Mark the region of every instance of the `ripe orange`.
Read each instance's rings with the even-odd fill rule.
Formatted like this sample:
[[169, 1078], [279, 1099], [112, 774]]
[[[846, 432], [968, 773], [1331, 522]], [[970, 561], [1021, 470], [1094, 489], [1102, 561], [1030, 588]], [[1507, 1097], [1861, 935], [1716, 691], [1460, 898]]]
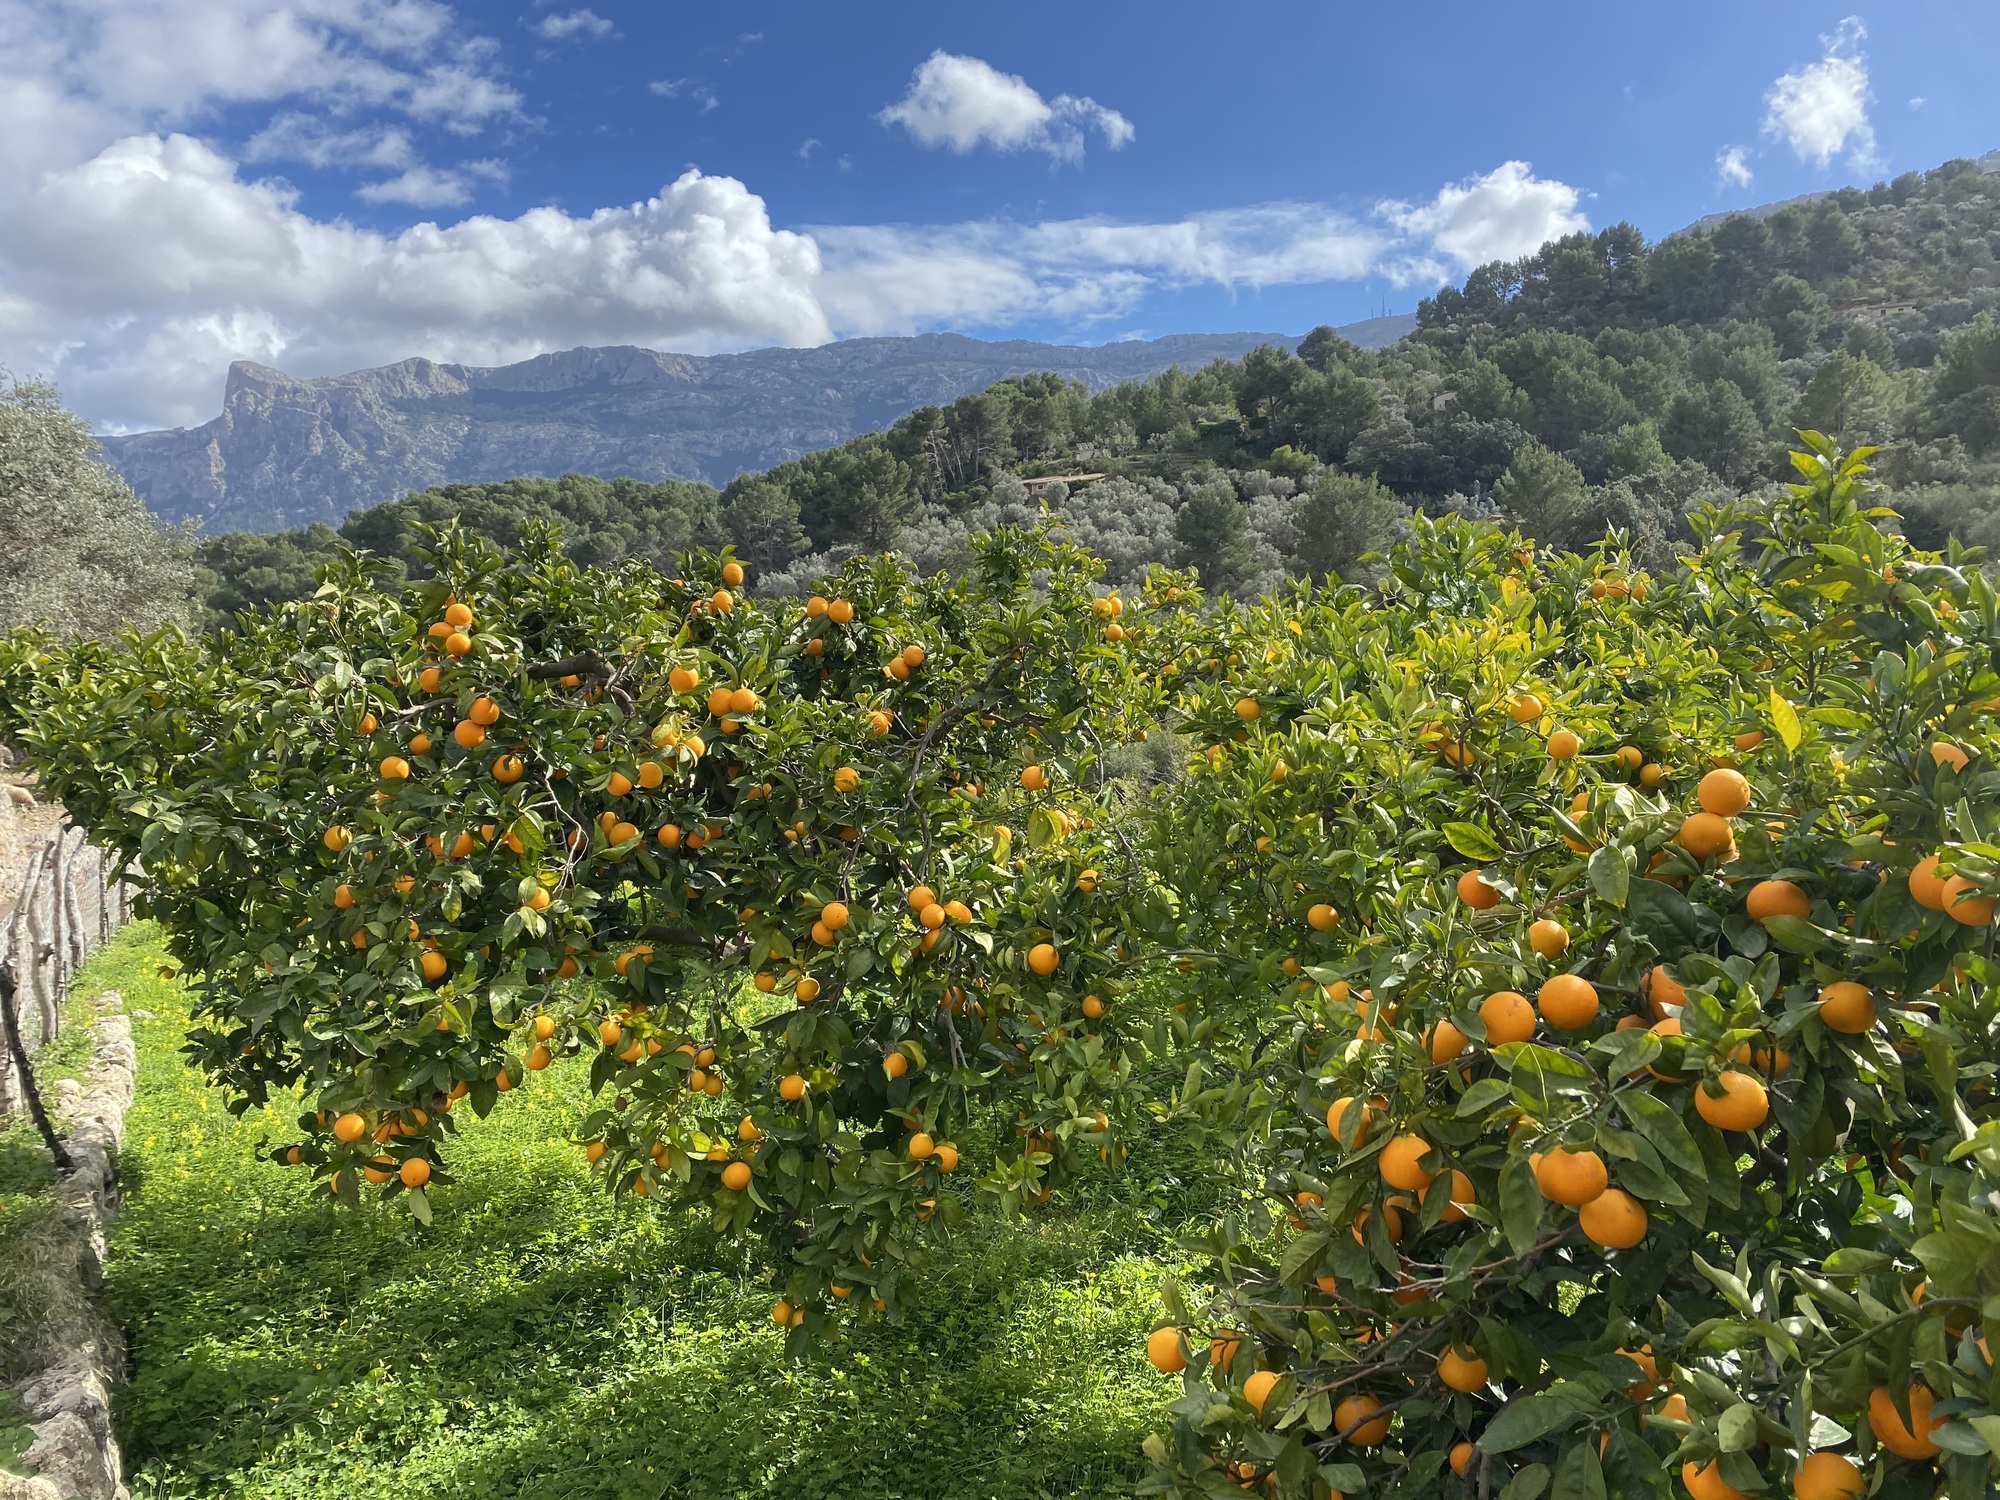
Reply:
[[1615, 761], [1621, 769], [1629, 772], [1638, 769], [1644, 762], [1644, 753], [1635, 746], [1625, 745], [1616, 750]]
[[1235, 712], [1240, 719], [1247, 723], [1255, 720], [1261, 716], [1262, 710], [1261, 704], [1253, 697], [1245, 696], [1238, 699], [1235, 704]]
[[1027, 958], [1028, 966], [1036, 975], [1046, 978], [1054, 973], [1060, 961], [1058, 950], [1051, 944], [1045, 942], [1034, 945], [1029, 951]]
[[1336, 1407], [1333, 1426], [1336, 1432], [1345, 1430], [1353, 1423], [1360, 1423], [1347, 1437], [1348, 1442], [1362, 1447], [1378, 1445], [1386, 1438], [1391, 1424], [1391, 1414], [1385, 1414], [1373, 1420], [1367, 1420], [1370, 1414], [1381, 1410], [1382, 1403], [1375, 1397], [1364, 1394], [1356, 1394], [1343, 1399]]
[[379, 774], [383, 779], [394, 780], [407, 779], [411, 773], [411, 768], [407, 760], [399, 756], [392, 755], [383, 758], [379, 766]]
[[470, 607], [461, 602], [453, 601], [446, 609], [444, 615], [444, 623], [455, 629], [462, 629], [474, 624], [474, 614]]
[[851, 623], [854, 618], [855, 612], [853, 604], [845, 599], [834, 599], [827, 607], [827, 614], [832, 623], [842, 625]]
[[450, 656], [462, 658], [471, 652], [473, 643], [471, 638], [462, 632], [455, 631], [447, 637], [445, 649]]
[[1093, 994], [1087, 994], [1083, 999], [1080, 1007], [1083, 1014], [1087, 1019], [1096, 1020], [1101, 1019], [1105, 1013], [1105, 1005], [1101, 998]]
[[518, 756], [506, 754], [496, 758], [492, 768], [492, 773], [495, 779], [503, 784], [511, 784], [520, 780], [524, 772], [524, 764]]
[[613, 797], [622, 797], [628, 795], [633, 789], [634, 783], [621, 772], [614, 771], [609, 775], [606, 786], [606, 793]]
[[859, 771], [850, 766], [843, 766], [836, 769], [832, 778], [835, 789], [842, 793], [851, 793], [858, 787], [860, 779]]
[[1643, 982], [1643, 993], [1656, 1019], [1664, 1019], [1666, 1006], [1681, 1006], [1686, 1003], [1687, 993], [1685, 987], [1671, 976], [1664, 965], [1654, 965], [1647, 973]]
[[755, 691], [747, 687], [739, 686], [728, 694], [728, 712], [737, 716], [746, 715], [755, 711], [760, 707], [760, 698]]
[[1925, 1385], [1913, 1384], [1908, 1389], [1908, 1403], [1914, 1431], [1903, 1423], [1887, 1387], [1876, 1387], [1870, 1394], [1867, 1411], [1869, 1425], [1877, 1440], [1900, 1457], [1911, 1459], [1935, 1458], [1941, 1450], [1929, 1437], [1930, 1432], [1945, 1424], [1945, 1418], [1931, 1419], [1930, 1412], [1935, 1396]]
[[1454, 1474], [1462, 1478], [1476, 1453], [1475, 1445], [1469, 1441], [1461, 1440], [1453, 1445], [1449, 1453], [1449, 1464]]
[[1820, 989], [1820, 1020], [1824, 1020], [1828, 1029], [1856, 1036], [1874, 1025], [1874, 994], [1868, 993], [1868, 986], [1849, 980], [1838, 980]]
[[918, 920], [922, 926], [933, 932], [941, 928], [947, 919], [946, 909], [941, 905], [933, 901], [919, 912]]
[[1747, 754], [1760, 746], [1766, 738], [1765, 730], [1754, 729], [1734, 735], [1732, 743], [1738, 752]]
[[460, 721], [453, 729], [453, 740], [462, 747], [469, 750], [477, 748], [485, 742], [486, 732], [484, 727], [468, 719]]
[[629, 822], [617, 821], [607, 833], [607, 842], [616, 848], [640, 837], [640, 831], [637, 826]]
[[735, 604], [734, 598], [727, 590], [718, 588], [708, 599], [708, 607], [713, 613], [726, 615], [732, 612]]
[[1983, 927], [1992, 923], [1996, 906], [1995, 898], [1976, 894], [1970, 881], [1965, 875], [1953, 875], [1942, 887], [1942, 910], [1964, 926]]
[[333, 897], [333, 903], [336, 908], [344, 910], [352, 907], [356, 900], [352, 887], [346, 884], [336, 886]]
[[1342, 1134], [1343, 1120], [1347, 1109], [1357, 1101], [1351, 1096], [1336, 1099], [1328, 1108], [1326, 1118], [1327, 1127], [1336, 1140], [1352, 1148], [1357, 1147], [1366, 1140], [1374, 1112], [1371, 1106], [1365, 1103], [1360, 1106], [1352, 1140], [1348, 1141]]
[[497, 703], [485, 696], [478, 696], [470, 706], [467, 716], [474, 722], [483, 726], [490, 726], [496, 723], [501, 716], [501, 709]]
[[1545, 742], [1548, 755], [1553, 759], [1566, 761], [1574, 759], [1580, 752], [1582, 742], [1574, 732], [1566, 729], [1558, 729], [1550, 734]]
[[1935, 742], [1929, 747], [1931, 756], [1935, 764], [1941, 767], [1948, 766], [1955, 772], [1963, 772], [1969, 760], [1967, 753], [1962, 748], [1950, 742], [1941, 740]]
[[531, 1071], [543, 1071], [553, 1062], [553, 1054], [549, 1048], [543, 1045], [538, 1044], [529, 1050], [524, 1060], [525, 1067]]
[[[1386, 1234], [1391, 1243], [1400, 1243], [1403, 1236], [1404, 1224], [1400, 1208], [1411, 1206], [1408, 1199], [1400, 1195], [1394, 1195], [1378, 1207]], [[1366, 1244], [1365, 1235], [1369, 1219], [1379, 1211], [1376, 1205], [1368, 1205], [1355, 1214], [1351, 1221], [1351, 1233], [1357, 1243]]]
[[1283, 1377], [1277, 1372], [1258, 1370], [1246, 1378], [1243, 1391], [1245, 1399], [1261, 1415], [1272, 1391]]
[[887, 735], [892, 725], [892, 716], [885, 711], [878, 710], [871, 712], [869, 719], [871, 738], [881, 738]]
[[1607, 1187], [1603, 1192], [1579, 1208], [1579, 1224], [1587, 1238], [1602, 1247], [1616, 1249], [1630, 1248], [1640, 1243], [1647, 1233], [1648, 1217], [1644, 1205], [1621, 1189]]
[[1843, 1455], [1822, 1450], [1807, 1456], [1795, 1470], [1792, 1481], [1793, 1493], [1800, 1500], [1857, 1500], [1867, 1494], [1867, 1482], [1861, 1470]]
[[1431, 1151], [1430, 1143], [1420, 1135], [1406, 1134], [1391, 1139], [1383, 1148], [1378, 1159], [1378, 1170], [1384, 1181], [1393, 1187], [1420, 1194], [1427, 1189], [1434, 1175], [1421, 1167], [1421, 1159]]
[[923, 1161], [935, 1154], [936, 1144], [933, 1137], [925, 1132], [920, 1131], [913, 1134], [909, 1139], [906, 1146], [907, 1153], [913, 1161]]
[[908, 1058], [899, 1051], [893, 1051], [885, 1055], [883, 1066], [885, 1074], [892, 1080], [903, 1076], [908, 1067]]
[[1724, 1481], [1718, 1462], [1712, 1461], [1704, 1467], [1691, 1460], [1683, 1464], [1681, 1473], [1683, 1484], [1692, 1500], [1744, 1500], [1743, 1493]]
[[807, 1082], [801, 1075], [794, 1073], [785, 1076], [780, 1082], [779, 1091], [781, 1098], [789, 1102], [796, 1102], [803, 1098], [807, 1089]]
[[1478, 1390], [1487, 1383], [1488, 1369], [1487, 1362], [1470, 1349], [1462, 1353], [1455, 1345], [1447, 1348], [1438, 1356], [1437, 1371], [1440, 1381], [1450, 1389], [1464, 1393]]
[[1460, 901], [1474, 910], [1487, 910], [1497, 905], [1502, 898], [1500, 892], [1485, 882], [1482, 871], [1473, 868], [1462, 873], [1456, 881], [1456, 893]]
[[1453, 1060], [1464, 1052], [1469, 1042], [1467, 1035], [1450, 1021], [1441, 1021], [1427, 1034], [1426, 1043], [1433, 1063], [1440, 1064]]
[[420, 967], [426, 981], [435, 982], [443, 977], [448, 967], [447, 961], [443, 955], [435, 951], [427, 951], [420, 956]]
[[1181, 1331], [1178, 1327], [1167, 1326], [1154, 1330], [1148, 1337], [1146, 1348], [1147, 1359], [1155, 1369], [1163, 1373], [1177, 1373], [1185, 1369], [1187, 1361]]
[[1913, 899], [1920, 905], [1933, 910], [1944, 910], [1944, 880], [1937, 872], [1939, 857], [1935, 853], [1919, 861], [1908, 876], [1908, 889]]
[[934, 1160], [941, 1172], [950, 1173], [954, 1171], [959, 1159], [959, 1152], [955, 1146], [947, 1142], [939, 1142], [936, 1147]]
[[835, 901], [826, 903], [822, 908], [819, 920], [829, 930], [837, 932], [843, 929], [850, 923], [850, 910], [842, 903]]
[[1044, 790], [1047, 785], [1047, 777], [1042, 767], [1036, 763], [1022, 768], [1019, 774], [1020, 785], [1027, 791], [1036, 792]]
[[1675, 841], [1699, 860], [1706, 860], [1723, 854], [1733, 846], [1734, 832], [1725, 818], [1708, 811], [1688, 815], [1675, 835]]
[[[1707, 1122], [1721, 1130], [1746, 1131], [1761, 1125], [1769, 1115], [1769, 1102], [1766, 1087], [1754, 1074], [1730, 1068], [1719, 1074], [1712, 1084], [1706, 1081], [1696, 1087], [1694, 1100], [1698, 1114]], [[1720, 1094], [1710, 1092], [1712, 1087], [1720, 1087]]]
[[1558, 974], [1543, 984], [1538, 992], [1537, 1002], [1541, 1015], [1552, 1025], [1562, 1030], [1575, 1031], [1587, 1027], [1596, 1016], [1599, 1008], [1599, 998], [1595, 986], [1580, 976], [1572, 974]]
[[745, 576], [744, 570], [741, 564], [732, 561], [725, 564], [721, 571], [722, 582], [728, 587], [733, 588], [741, 586]]
[[1761, 922], [1780, 915], [1808, 918], [1811, 912], [1810, 898], [1801, 887], [1788, 880], [1762, 880], [1752, 887], [1746, 900], [1745, 912], [1752, 919]]
[[602, 1045], [608, 1048], [617, 1046], [624, 1032], [617, 1021], [606, 1019], [598, 1025], [597, 1030]]
[[413, 1157], [404, 1161], [398, 1170], [398, 1177], [406, 1188], [420, 1188], [429, 1181], [432, 1171], [429, 1161], [420, 1157]]
[[1458, 1222], [1466, 1217], [1464, 1206], [1476, 1204], [1475, 1190], [1469, 1177], [1461, 1171], [1454, 1169], [1450, 1172], [1449, 1203], [1440, 1216], [1442, 1222]]
[[1641, 766], [1639, 776], [1640, 785], [1647, 789], [1656, 789], [1662, 785], [1667, 777], [1667, 771], [1664, 765], [1649, 762]]
[[1586, 1149], [1573, 1152], [1558, 1146], [1542, 1154], [1532, 1167], [1538, 1186], [1545, 1198], [1562, 1205], [1579, 1207], [1590, 1202], [1605, 1192], [1608, 1186], [1608, 1171], [1601, 1157], [1594, 1151]]
[[668, 682], [672, 691], [677, 694], [683, 694], [691, 691], [698, 685], [700, 680], [698, 672], [687, 666], [677, 666], [668, 673]]
[[722, 1171], [721, 1178], [722, 1186], [733, 1191], [741, 1191], [749, 1186], [752, 1178], [752, 1170], [747, 1163], [740, 1161], [731, 1161]]
[[926, 908], [937, 903], [937, 894], [931, 887], [921, 884], [912, 888], [907, 898], [907, 903], [912, 912], [921, 912]]
[[1534, 693], [1522, 693], [1510, 702], [1508, 711], [1510, 716], [1515, 722], [1525, 724], [1534, 722], [1540, 718], [1544, 711], [1544, 704], [1542, 699]]
[[1563, 923], [1545, 918], [1531, 924], [1528, 930], [1529, 943], [1533, 950], [1543, 958], [1552, 961], [1560, 957], [1570, 945], [1570, 935]]
[[322, 842], [329, 851], [339, 853], [345, 850], [352, 843], [352, 833], [346, 826], [334, 825], [326, 829], [322, 836]]
[[1338, 920], [1338, 914], [1330, 904], [1318, 903], [1311, 906], [1307, 913], [1308, 925], [1314, 930], [1324, 932], [1334, 928]]
[[366, 1133], [367, 1127], [365, 1117], [358, 1113], [349, 1111], [341, 1114], [334, 1122], [333, 1133], [336, 1139], [343, 1143], [352, 1143], [358, 1140]]
[[1741, 814], [1750, 804], [1752, 791], [1747, 779], [1737, 770], [1718, 767], [1703, 776], [1697, 787], [1697, 798], [1704, 811], [1727, 819]]
[[1488, 996], [1479, 1006], [1479, 1015], [1487, 1033], [1487, 1044], [1494, 1047], [1527, 1040], [1533, 1036], [1537, 1015], [1525, 996], [1513, 991], [1500, 991]]
[[821, 991], [821, 986], [818, 980], [808, 975], [800, 977], [795, 986], [795, 995], [799, 1002], [809, 1004], [817, 999]]

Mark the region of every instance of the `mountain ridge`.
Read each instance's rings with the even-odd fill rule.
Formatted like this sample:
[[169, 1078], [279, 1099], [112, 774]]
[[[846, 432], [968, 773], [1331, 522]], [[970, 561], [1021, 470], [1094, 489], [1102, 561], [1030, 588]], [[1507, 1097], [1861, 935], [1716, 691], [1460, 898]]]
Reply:
[[[1095, 390], [1181, 366], [1191, 368], [1269, 343], [1293, 350], [1300, 336], [1248, 332], [1174, 335], [1094, 346], [979, 340], [952, 333], [846, 340], [807, 349], [774, 348], [705, 357], [614, 345], [546, 352], [507, 366], [483, 367], [418, 357], [334, 376], [302, 378], [247, 360], [231, 364], [220, 415], [202, 426], [102, 437], [107, 458], [155, 512], [172, 521], [193, 517], [207, 530], [271, 531], [341, 518], [354, 510], [440, 484], [579, 472], [604, 477], [700, 480], [715, 485], [883, 427], [918, 406], [947, 403], [1011, 376], [1051, 370]], [[1384, 347], [1415, 327], [1414, 316], [1392, 316], [1350, 325], [1342, 332], [1362, 347]]]

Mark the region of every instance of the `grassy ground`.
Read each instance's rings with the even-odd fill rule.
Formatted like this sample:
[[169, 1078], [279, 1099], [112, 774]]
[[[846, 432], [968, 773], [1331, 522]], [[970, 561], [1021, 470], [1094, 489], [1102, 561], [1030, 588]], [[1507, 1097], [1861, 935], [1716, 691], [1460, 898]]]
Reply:
[[864, 1327], [805, 1362], [788, 1359], [767, 1315], [773, 1294], [753, 1263], [699, 1226], [638, 1202], [609, 1203], [565, 1137], [583, 1089], [579, 1075], [547, 1076], [461, 1136], [453, 1157], [460, 1184], [432, 1193], [437, 1223], [427, 1230], [394, 1208], [344, 1212], [308, 1198], [306, 1178], [258, 1159], [260, 1137], [290, 1138], [288, 1109], [236, 1116], [176, 1056], [186, 1008], [179, 986], [159, 980], [152, 933], [136, 927], [96, 961], [88, 978], [154, 1018], [135, 1022], [141, 1065], [122, 1166], [128, 1202], [112, 1248], [109, 1294], [132, 1343], [136, 1374], [121, 1400], [121, 1429], [135, 1497], [170, 1497], [529, 1497], [654, 1500], [658, 1497], [1080, 1497], [1129, 1493], [1170, 1386], [1142, 1364], [1162, 1263], [1136, 1252], [1159, 1240], [1137, 1209], [1016, 1226], [979, 1222], [942, 1256], [897, 1325]]

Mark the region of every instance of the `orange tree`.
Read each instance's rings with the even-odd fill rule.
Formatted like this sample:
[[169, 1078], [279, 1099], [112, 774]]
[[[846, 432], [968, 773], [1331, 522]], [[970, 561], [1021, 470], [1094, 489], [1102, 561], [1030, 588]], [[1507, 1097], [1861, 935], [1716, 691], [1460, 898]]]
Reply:
[[2000, 1400], [1983, 1328], [2000, 1306], [1993, 892], [2000, 891], [2000, 786], [1990, 714], [2000, 702], [2000, 613], [1989, 578], [1918, 552], [1879, 527], [1865, 463], [1809, 434], [1800, 483], [1773, 501], [1714, 507], [1693, 518], [1699, 543], [1669, 578], [1643, 578], [1615, 551], [1543, 558], [1494, 528], [1420, 521], [1382, 586], [1225, 611], [1179, 664], [1195, 769], [1158, 816], [1150, 853], [1183, 914], [1173, 1016], [1190, 1066], [1156, 1111], [1199, 1132], [1242, 1191], [1195, 1245], [1209, 1272], [1204, 1291], [1172, 1288], [1148, 1357], [1184, 1382], [1170, 1431], [1149, 1441], [1155, 1493], [1532, 1497], [1992, 1494]]
[[144, 870], [144, 904], [200, 992], [188, 1053], [241, 1107], [301, 1088], [300, 1136], [272, 1149], [343, 1200], [400, 1196], [427, 1218], [426, 1184], [448, 1180], [456, 1109], [488, 1114], [563, 1053], [588, 1053], [598, 1105], [577, 1126], [580, 1145], [616, 1190], [699, 1205], [723, 1232], [763, 1236], [783, 1268], [778, 1320], [807, 1336], [842, 1309], [884, 1310], [961, 1201], [942, 1186], [959, 1167], [958, 1135], [994, 1115], [1011, 1127], [984, 1180], [1009, 1203], [1036, 1196], [1109, 1125], [1135, 1054], [1109, 1001], [1141, 896], [1135, 859], [1098, 821], [1101, 755], [1148, 712], [1148, 655], [1171, 637], [1091, 586], [1098, 566], [1070, 545], [1035, 533], [987, 538], [967, 579], [918, 581], [886, 559], [857, 559], [810, 600], [757, 601], [729, 556], [684, 558], [681, 573], [579, 570], [540, 532], [512, 559], [450, 529], [428, 534], [429, 580], [384, 592], [357, 557], [329, 571], [315, 596], [196, 644], [166, 632], [111, 649], [17, 636], [0, 657], [7, 723], [76, 820]]

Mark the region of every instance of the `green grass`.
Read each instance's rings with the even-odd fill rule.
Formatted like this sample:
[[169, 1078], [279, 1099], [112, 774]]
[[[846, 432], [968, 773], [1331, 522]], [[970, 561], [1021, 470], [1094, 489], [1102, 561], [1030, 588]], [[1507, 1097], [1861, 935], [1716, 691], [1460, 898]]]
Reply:
[[637, 1201], [608, 1201], [566, 1136], [583, 1094], [581, 1074], [552, 1069], [453, 1144], [454, 1186], [435, 1189], [429, 1230], [392, 1205], [344, 1212], [310, 1196], [306, 1176], [259, 1159], [259, 1138], [291, 1139], [290, 1108], [235, 1115], [177, 1056], [187, 1005], [179, 985], [158, 980], [155, 934], [136, 926], [95, 961], [88, 979], [156, 1017], [135, 1023], [141, 1070], [122, 1163], [127, 1202], [112, 1248], [108, 1290], [132, 1344], [137, 1373], [120, 1397], [120, 1433], [136, 1498], [201, 1497], [653, 1500], [657, 1497], [1076, 1497], [1129, 1494], [1171, 1388], [1142, 1363], [1163, 1263], [1135, 1250], [1159, 1243], [1157, 1203], [1015, 1225], [977, 1219], [942, 1253], [895, 1323], [862, 1325], [805, 1360], [790, 1359], [767, 1314], [774, 1295], [760, 1265], [695, 1222]]

